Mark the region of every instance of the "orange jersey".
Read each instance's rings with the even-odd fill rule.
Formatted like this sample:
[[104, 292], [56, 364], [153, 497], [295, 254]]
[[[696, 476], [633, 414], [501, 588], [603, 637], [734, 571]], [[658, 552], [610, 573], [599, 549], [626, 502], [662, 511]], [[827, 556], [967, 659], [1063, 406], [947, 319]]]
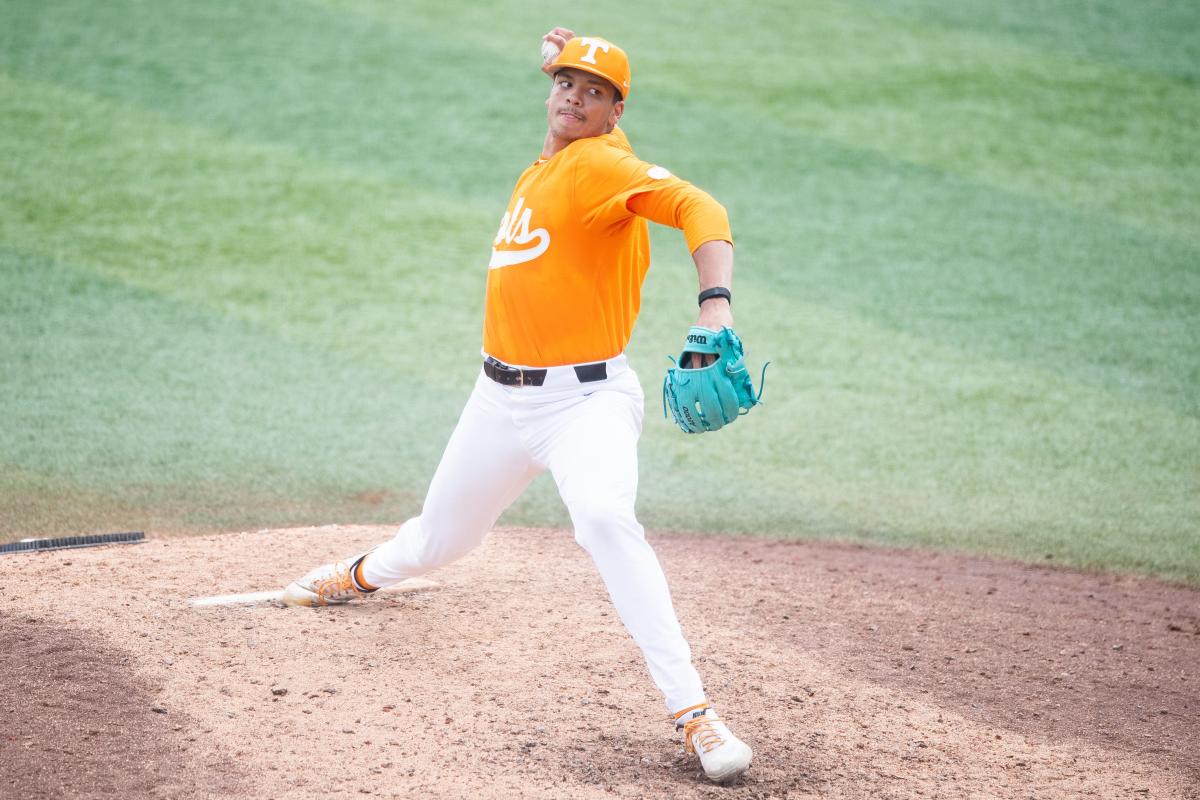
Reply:
[[646, 219], [683, 229], [690, 253], [707, 241], [732, 239], [725, 209], [706, 193], [657, 166], [638, 160], [620, 128], [609, 134], [577, 140], [547, 160], [539, 160], [520, 176], [494, 241], [487, 286], [483, 339], [483, 351], [511, 365], [545, 367], [601, 361], [624, 352], [640, 308], [640, 292], [649, 264], [650, 251]]

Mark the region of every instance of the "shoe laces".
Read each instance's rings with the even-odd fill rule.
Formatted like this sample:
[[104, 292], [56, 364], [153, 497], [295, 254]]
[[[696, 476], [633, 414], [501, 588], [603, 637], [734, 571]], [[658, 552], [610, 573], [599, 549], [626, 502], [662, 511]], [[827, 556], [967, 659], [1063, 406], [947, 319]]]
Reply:
[[724, 744], [724, 739], [711, 723], [720, 721], [719, 717], [714, 714], [699, 716], [689, 721], [684, 724], [684, 734], [686, 745], [686, 752], [695, 754], [697, 744], [705, 754]]
[[330, 598], [335, 598], [342, 594], [350, 592], [361, 597], [366, 595], [354, 584], [349, 567], [343, 562], [338, 562], [335, 566], [332, 576], [314, 582], [313, 590], [321, 605], [327, 605]]

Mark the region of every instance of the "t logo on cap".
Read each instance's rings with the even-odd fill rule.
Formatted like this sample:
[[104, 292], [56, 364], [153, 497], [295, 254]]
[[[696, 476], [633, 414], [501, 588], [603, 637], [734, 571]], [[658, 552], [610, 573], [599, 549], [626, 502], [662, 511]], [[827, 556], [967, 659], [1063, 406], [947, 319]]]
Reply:
[[610, 44], [603, 40], [586, 37], [581, 39], [581, 44], [588, 49], [587, 53], [581, 56], [580, 60], [591, 64], [596, 64], [595, 55], [595, 50], [600, 49], [607, 54], [610, 49]]
[[623, 99], [627, 99], [630, 89], [631, 74], [627, 54], [619, 46], [603, 38], [597, 37], [574, 37], [567, 41], [558, 56], [553, 62], [553, 68], [558, 70], [569, 68], [580, 69], [603, 78], [615, 86]]

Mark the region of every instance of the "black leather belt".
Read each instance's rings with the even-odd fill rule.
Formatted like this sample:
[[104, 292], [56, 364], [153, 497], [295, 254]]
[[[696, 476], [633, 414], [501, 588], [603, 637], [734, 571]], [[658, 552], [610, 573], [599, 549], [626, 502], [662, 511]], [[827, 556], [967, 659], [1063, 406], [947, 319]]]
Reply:
[[[491, 379], [500, 384], [510, 386], [543, 386], [548, 369], [522, 369], [507, 365], [489, 356], [483, 364], [484, 373]], [[605, 380], [607, 376], [607, 362], [598, 362], [573, 367], [578, 380], [583, 383]]]

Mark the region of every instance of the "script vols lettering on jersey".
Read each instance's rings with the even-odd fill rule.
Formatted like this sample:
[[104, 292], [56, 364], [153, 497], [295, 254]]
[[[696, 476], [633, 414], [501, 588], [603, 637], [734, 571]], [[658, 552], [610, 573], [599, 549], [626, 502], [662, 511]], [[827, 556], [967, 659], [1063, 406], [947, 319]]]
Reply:
[[709, 195], [661, 167], [638, 160], [620, 128], [606, 135], [576, 140], [547, 160], [539, 160], [520, 176], [493, 243], [487, 287], [482, 349], [488, 354], [511, 365], [538, 367], [595, 362], [622, 354], [630, 338], [640, 307], [640, 291], [649, 265], [650, 251], [646, 219], [682, 229], [690, 252], [712, 240], [732, 241], [726, 210]]

